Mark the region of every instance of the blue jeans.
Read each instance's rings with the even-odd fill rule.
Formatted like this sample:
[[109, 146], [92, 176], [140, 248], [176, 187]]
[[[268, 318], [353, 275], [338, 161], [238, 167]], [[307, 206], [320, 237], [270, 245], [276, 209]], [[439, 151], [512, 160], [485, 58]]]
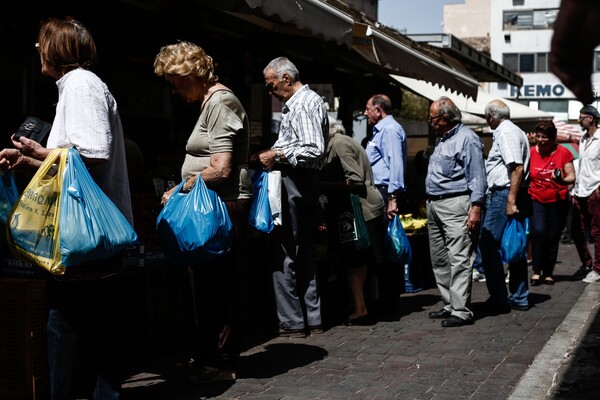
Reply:
[[99, 400], [119, 400], [121, 388], [120, 373], [120, 348], [118, 344], [119, 324], [117, 280], [114, 276], [101, 279], [59, 282], [51, 277], [47, 282], [46, 291], [49, 310], [47, 325], [47, 344], [51, 400], [70, 400], [81, 397]]
[[[509, 264], [510, 278], [508, 288], [511, 293], [509, 297], [506, 287], [503, 264], [500, 250], [503, 231], [508, 219], [506, 212], [506, 206], [509, 190], [505, 189], [489, 193], [486, 200], [486, 207], [481, 234], [480, 248], [486, 279], [486, 283], [490, 297], [490, 302], [496, 305], [509, 304], [517, 306], [529, 306], [528, 297], [529, 293], [527, 259], [525, 258], [515, 263]], [[525, 216], [520, 215], [516, 218], [524, 218]]]

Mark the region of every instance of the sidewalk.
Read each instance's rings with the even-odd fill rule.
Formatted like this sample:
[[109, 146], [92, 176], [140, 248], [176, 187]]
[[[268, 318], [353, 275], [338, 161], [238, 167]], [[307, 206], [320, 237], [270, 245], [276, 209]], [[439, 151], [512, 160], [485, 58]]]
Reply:
[[[568, 398], [587, 399], [600, 388], [599, 348], [600, 316], [598, 312], [600, 284], [588, 284], [567, 278], [579, 267], [575, 246], [562, 244], [560, 249], [559, 260], [555, 273], [556, 285], [531, 287], [531, 302], [534, 306], [528, 311], [492, 316], [476, 314], [475, 324], [458, 328], [441, 328], [439, 320], [428, 319], [427, 312], [441, 308], [441, 302], [436, 288], [401, 296], [401, 314], [380, 319], [371, 326], [332, 326], [323, 334], [301, 339], [262, 337], [259, 331], [255, 342], [242, 355], [237, 382], [197, 385], [174, 373], [172, 360], [165, 360], [157, 365], [144, 365], [133, 371], [124, 384], [123, 400], [259, 399], [264, 400], [276, 399], [295, 400], [307, 399], [553, 399]], [[474, 309], [488, 298], [485, 283], [474, 282], [472, 300]]]

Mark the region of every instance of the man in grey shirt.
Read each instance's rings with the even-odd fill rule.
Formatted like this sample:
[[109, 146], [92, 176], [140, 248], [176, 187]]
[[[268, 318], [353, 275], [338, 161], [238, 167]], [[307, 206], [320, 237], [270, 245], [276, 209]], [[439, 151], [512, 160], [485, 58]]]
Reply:
[[483, 145], [479, 137], [471, 130], [462, 124], [462, 114], [455, 104], [447, 97], [441, 97], [431, 105], [429, 113], [429, 122], [434, 128], [439, 139], [430, 158], [425, 184], [428, 197], [427, 206], [428, 228], [432, 266], [438, 288], [444, 303], [444, 308], [429, 313], [429, 318], [444, 318], [441, 322], [442, 327], [456, 327], [473, 323], [473, 313], [470, 309], [472, 267], [475, 259], [481, 219], [481, 208], [484, 202], [487, 186], [483, 153]]

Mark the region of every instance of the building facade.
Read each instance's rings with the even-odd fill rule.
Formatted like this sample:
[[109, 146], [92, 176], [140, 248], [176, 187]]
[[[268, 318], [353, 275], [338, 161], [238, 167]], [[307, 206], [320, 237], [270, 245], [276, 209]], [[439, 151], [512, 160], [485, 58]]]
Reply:
[[[444, 9], [445, 30], [461, 38], [473, 32], [483, 35], [485, 24], [489, 23], [490, 54], [492, 59], [520, 75], [524, 80], [521, 88], [505, 83], [490, 83], [488, 89], [493, 96], [504, 97], [552, 114], [557, 119], [574, 123], [577, 119], [582, 105], [554, 74], [549, 71], [548, 63], [554, 24], [559, 10], [560, 0], [488, 0], [484, 1], [478, 0], [466, 0], [464, 4], [456, 4], [446, 5]], [[592, 77], [593, 91], [600, 94], [600, 49], [597, 49], [594, 59], [594, 73]], [[486, 5], [489, 5], [489, 19], [478, 17], [485, 11]], [[463, 18], [468, 15], [477, 15], [478, 18]], [[469, 27], [465, 28], [466, 24], [468, 20]]]

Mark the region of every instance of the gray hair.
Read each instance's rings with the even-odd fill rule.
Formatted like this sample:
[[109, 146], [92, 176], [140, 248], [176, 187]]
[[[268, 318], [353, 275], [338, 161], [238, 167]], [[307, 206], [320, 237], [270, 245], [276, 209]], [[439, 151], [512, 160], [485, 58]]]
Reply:
[[495, 120], [500, 121], [510, 119], [510, 108], [502, 101], [497, 99], [489, 102], [486, 106], [484, 111], [486, 116], [491, 115]]
[[450, 122], [457, 123], [462, 122], [462, 113], [452, 100], [446, 96], [442, 96], [436, 101], [438, 106], [438, 115], [442, 115], [444, 114], [448, 115], [448, 121]]
[[270, 62], [263, 70], [263, 76], [270, 70], [274, 71], [277, 79], [281, 79], [283, 76], [283, 74], [288, 74], [292, 79], [295, 82], [299, 80], [299, 72], [297, 68], [288, 58], [284, 57], [277, 57]]
[[346, 135], [346, 131], [345, 128], [342, 123], [338, 120], [330, 116], [329, 117], [329, 136], [330, 138], [337, 134], [339, 134]]

